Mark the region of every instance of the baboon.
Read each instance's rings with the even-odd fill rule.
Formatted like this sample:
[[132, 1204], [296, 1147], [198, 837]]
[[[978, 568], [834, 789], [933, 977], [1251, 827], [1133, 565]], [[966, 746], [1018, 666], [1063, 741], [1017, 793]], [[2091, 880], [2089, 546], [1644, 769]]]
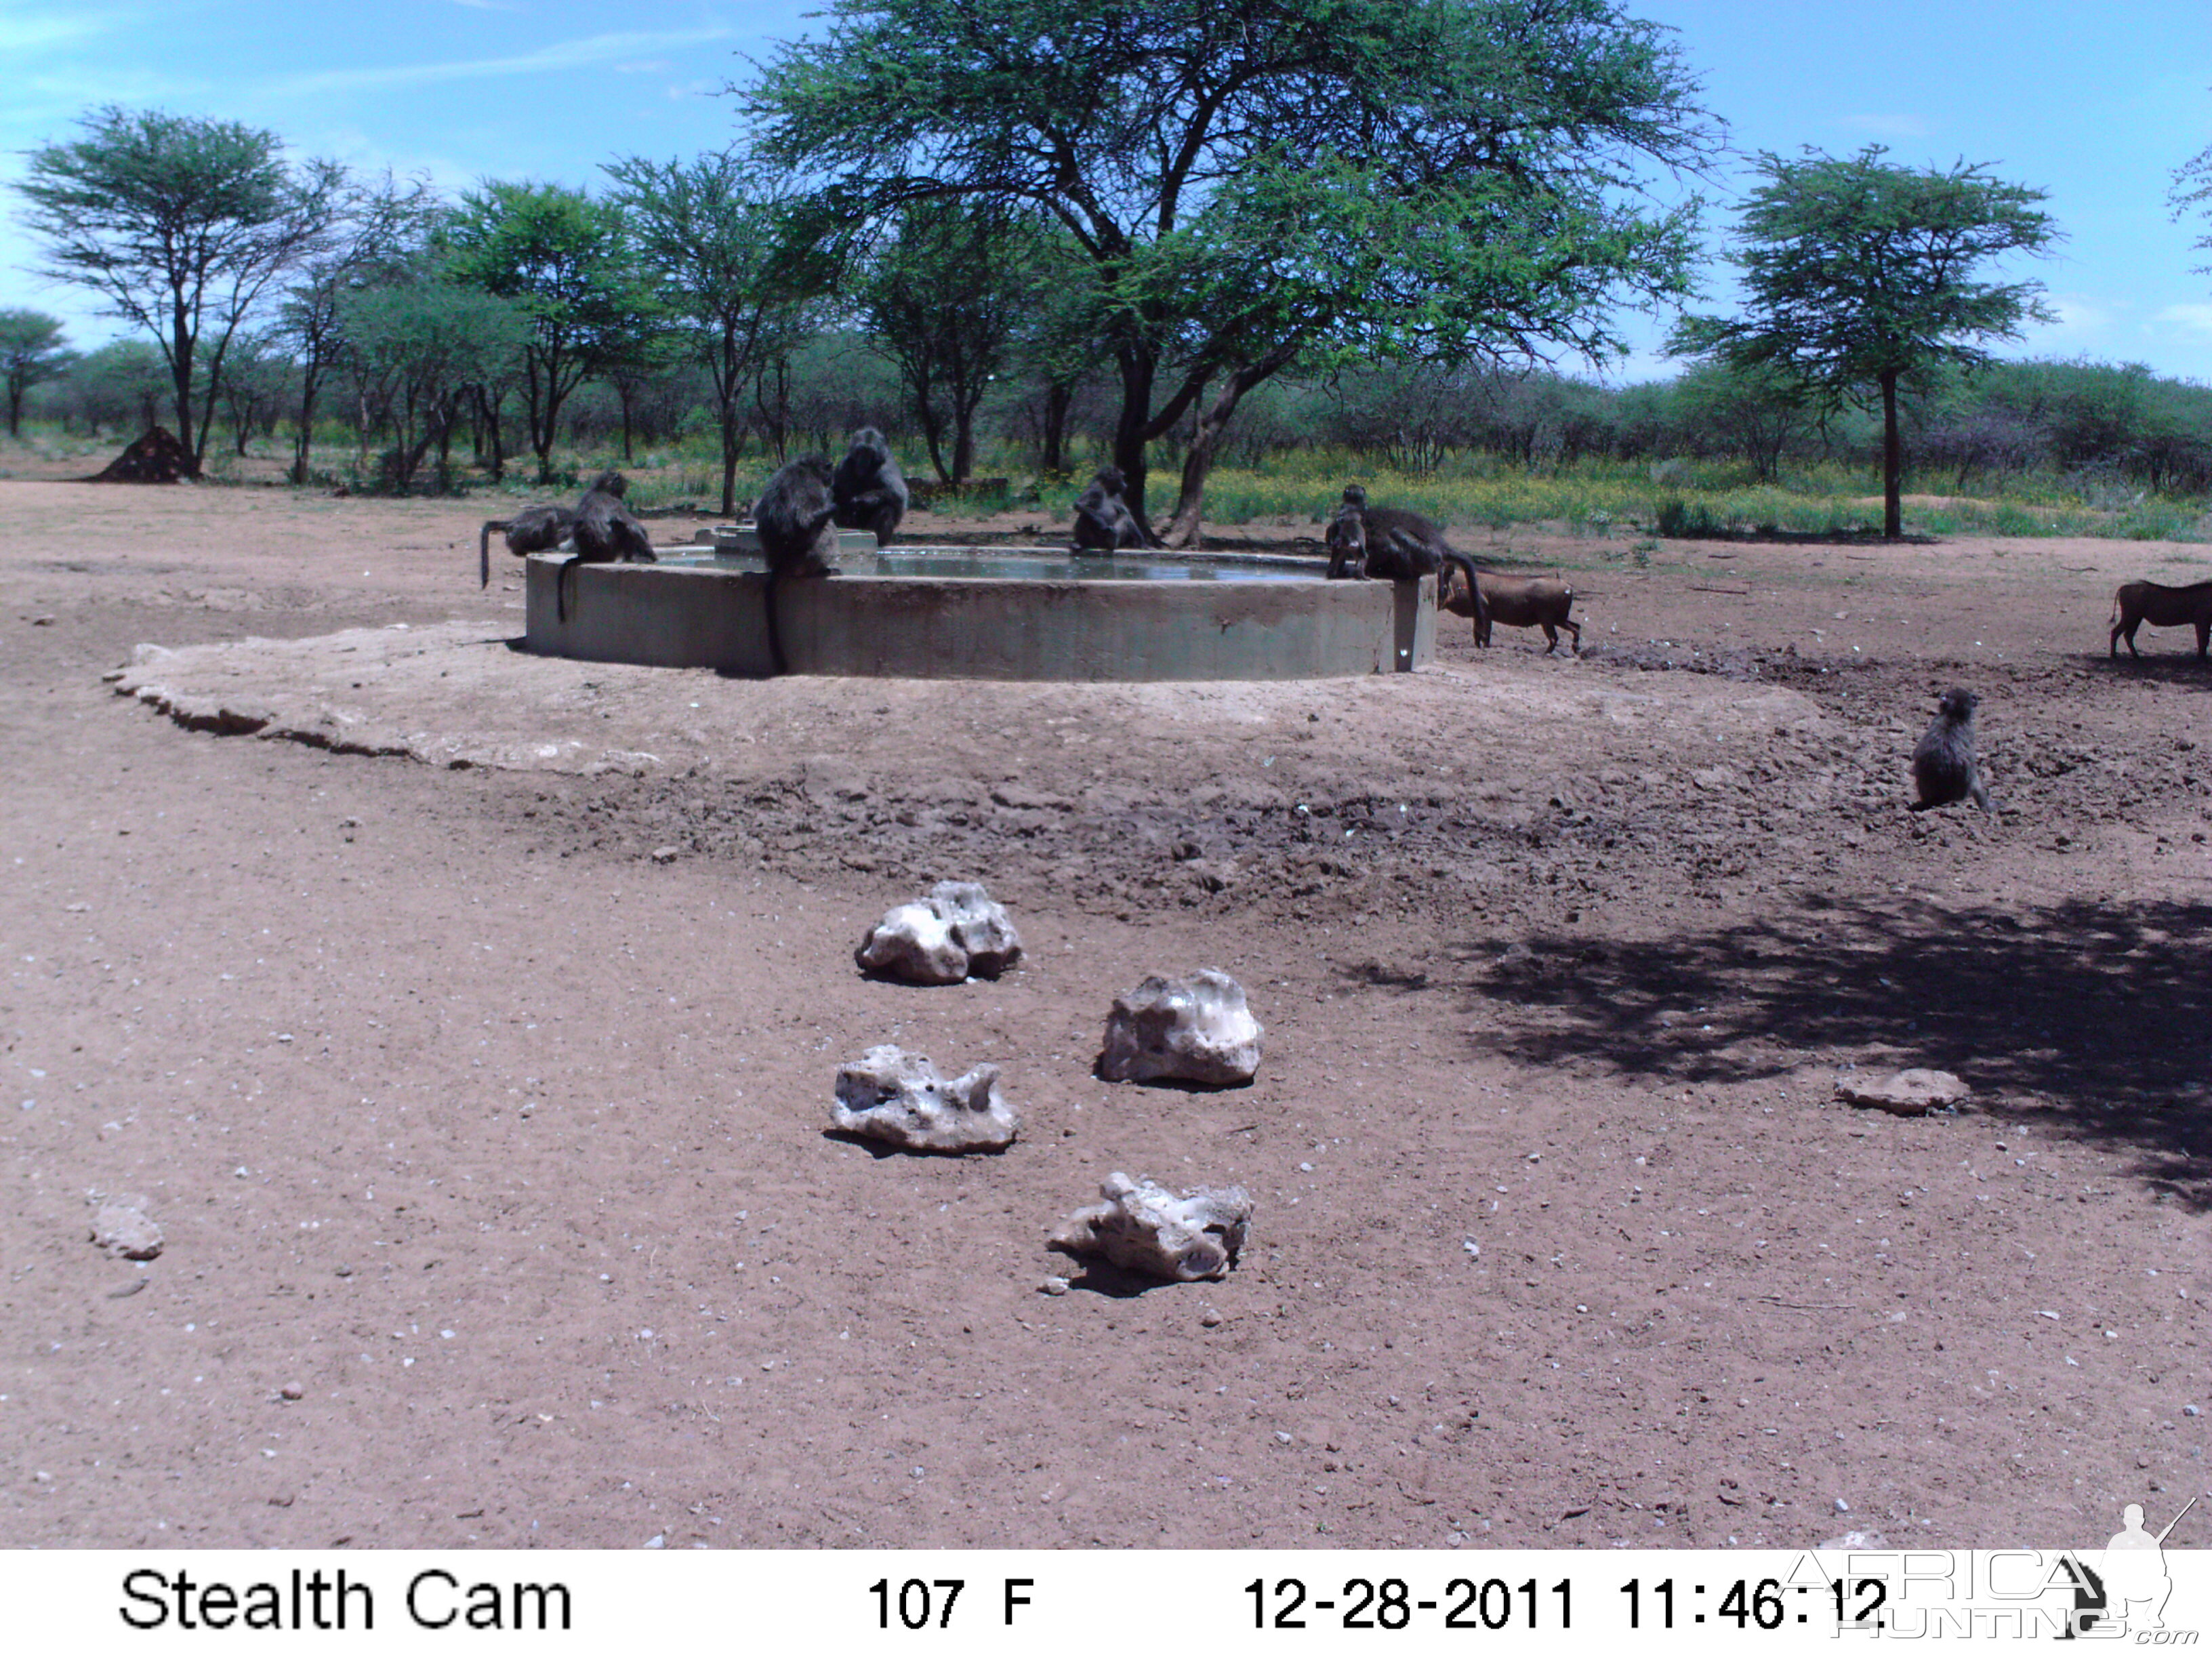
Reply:
[[[1363, 486], [1347, 485], [1330, 532], [1331, 576], [1339, 575], [1339, 547], [1346, 549], [1344, 562], [1348, 568], [1356, 558], [1358, 568], [1353, 574], [1382, 580], [1413, 580], [1424, 575], [1440, 574], [1449, 563], [1462, 573], [1474, 605], [1473, 616], [1478, 637], [1487, 632], [1490, 614], [1472, 558], [1450, 547], [1439, 527], [1422, 516], [1406, 509], [1371, 507]], [[1347, 521], [1354, 520], [1358, 526], [1355, 542]]]
[[609, 471], [598, 476], [578, 502], [568, 534], [575, 550], [562, 567], [556, 588], [556, 617], [564, 622], [572, 608], [575, 567], [586, 562], [658, 562], [648, 532], [623, 503], [628, 482], [619, 472]]
[[1938, 697], [1938, 713], [1913, 752], [1912, 769], [1917, 798], [1910, 809], [1917, 812], [1971, 799], [1986, 815], [1995, 811], [1978, 771], [1972, 715], [1978, 699], [1969, 690], [1954, 687]]
[[1327, 574], [1328, 580], [1364, 579], [1367, 574], [1367, 549], [1363, 514], [1364, 490], [1355, 502], [1352, 490], [1348, 489], [1325, 532], [1325, 542], [1330, 556]]
[[866, 427], [854, 434], [848, 453], [837, 465], [833, 477], [834, 523], [841, 527], [872, 532], [879, 544], [889, 544], [908, 505], [910, 491], [879, 430]]
[[779, 629], [778, 589], [787, 577], [830, 577], [837, 574], [830, 556], [835, 552], [833, 472], [826, 456], [804, 456], [787, 464], [772, 477], [754, 506], [754, 523], [767, 560], [768, 576], [763, 601], [768, 642], [775, 673], [789, 672]]
[[599, 474], [580, 501], [574, 513], [571, 536], [575, 544], [577, 559], [580, 562], [657, 562], [649, 534], [624, 503], [628, 481], [618, 472], [611, 471]]
[[1125, 499], [1127, 479], [1120, 469], [1110, 465], [1098, 470], [1091, 483], [1078, 497], [1072, 539], [1074, 548], [1112, 551], [1126, 547], [1164, 547], [1164, 544], [1129, 507]]
[[489, 538], [493, 532], [503, 532], [509, 552], [518, 556], [556, 549], [570, 537], [575, 515], [572, 508], [541, 505], [526, 507], [508, 520], [485, 521], [480, 532], [480, 587], [489, 586]]

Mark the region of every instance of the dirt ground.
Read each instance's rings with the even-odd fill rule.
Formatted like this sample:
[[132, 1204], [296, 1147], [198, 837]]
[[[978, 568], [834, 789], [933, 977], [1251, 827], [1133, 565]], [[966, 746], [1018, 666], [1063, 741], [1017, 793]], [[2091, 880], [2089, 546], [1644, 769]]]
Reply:
[[[1455, 618], [1427, 673], [1289, 684], [1094, 687], [725, 678], [528, 658], [512, 563], [475, 587], [478, 505], [0, 481], [0, 1545], [421, 1547], [1802, 1545], [1859, 1530], [1893, 1545], [2095, 1544], [2134, 1501], [2160, 1526], [2203, 1483], [2212, 1235], [2212, 678], [2185, 633], [2147, 631], [2143, 661], [2107, 660], [2105, 617], [2118, 579], [2202, 580], [2202, 549], [2113, 542], [1668, 544], [1641, 568], [1626, 543], [1513, 536], [1515, 559], [1559, 562], [1586, 597], [1580, 660], [1512, 629], [1479, 653]], [[879, 1042], [1002, 1067], [1023, 1136], [999, 1158], [886, 1157], [825, 1133], [836, 1066]], [[1046, 1235], [1113, 1170], [1251, 1191], [1255, 1241], [1224, 1282], [1145, 1288], [1054, 1254]], [[1218, 1094], [1098, 1083], [1091, 1073], [1109, 1000], [1146, 973], [1231, 971], [1267, 1030], [1257, 1082]], [[861, 979], [852, 949], [887, 908], [943, 877], [982, 879], [1014, 912], [1029, 953], [1003, 981], [923, 991]], [[1972, 687], [1999, 817], [1905, 811], [1905, 763], [1939, 690]], [[1956, 1115], [1901, 1119], [1839, 1104], [1838, 1079], [1914, 1063], [1953, 1069], [1974, 1090]], [[94, 1248], [88, 1194], [142, 1194], [167, 1248], [141, 1263]], [[1314, 525], [1224, 536], [1289, 546]]]

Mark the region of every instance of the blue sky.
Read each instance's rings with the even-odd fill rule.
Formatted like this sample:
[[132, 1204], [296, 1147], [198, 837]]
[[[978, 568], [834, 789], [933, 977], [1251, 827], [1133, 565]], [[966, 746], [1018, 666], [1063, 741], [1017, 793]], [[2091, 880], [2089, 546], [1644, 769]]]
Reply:
[[[25, 150], [71, 135], [80, 113], [106, 101], [235, 119], [277, 131], [299, 155], [327, 155], [364, 168], [426, 173], [450, 193], [490, 178], [531, 178], [599, 188], [600, 162], [627, 154], [673, 158], [725, 146], [734, 134], [732, 100], [714, 95], [775, 40], [801, 33], [817, 2], [569, 3], [568, 0], [388, 0], [341, 5], [246, 0], [159, 0], [159, 3], [0, 0], [0, 61], [9, 64], [0, 139], [0, 307], [29, 306], [65, 317], [80, 347], [117, 332], [76, 290], [44, 285], [28, 271], [37, 251], [13, 220]], [[2013, 273], [2043, 282], [2061, 320], [2036, 329], [2006, 355], [2087, 356], [2212, 383], [2212, 277], [2190, 270], [2212, 257], [2189, 246], [2212, 224], [2172, 222], [2165, 204], [2174, 167], [2212, 143], [2212, 6], [2201, 0], [2123, 0], [2108, 6], [1936, 0], [1626, 0], [1629, 11], [1673, 27], [1738, 152], [1848, 151], [1879, 141], [1905, 165], [1990, 162], [2000, 177], [2041, 188], [2067, 240], [2051, 258], [2020, 260]], [[1750, 175], [1734, 165], [1691, 184], [1711, 199], [1712, 229], [1725, 229]], [[1653, 352], [1669, 320], [1621, 319], [1638, 351], [1614, 378], [1671, 373]], [[1708, 267], [1709, 309], [1729, 309], [1728, 267]]]

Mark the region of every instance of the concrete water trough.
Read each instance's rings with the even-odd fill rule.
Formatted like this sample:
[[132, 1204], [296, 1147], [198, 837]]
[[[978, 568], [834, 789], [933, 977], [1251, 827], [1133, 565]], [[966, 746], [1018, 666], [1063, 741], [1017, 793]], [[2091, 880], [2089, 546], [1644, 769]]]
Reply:
[[[872, 537], [847, 535], [835, 579], [793, 579], [780, 585], [778, 618], [791, 672], [824, 676], [1080, 681], [1249, 680], [1340, 677], [1414, 670], [1433, 658], [1437, 582], [1326, 581], [1315, 561], [1279, 556], [1158, 552], [1085, 556], [1052, 547], [975, 548], [903, 546], [873, 551]], [[648, 665], [710, 668], [743, 678], [772, 673], [763, 608], [765, 568], [741, 533], [718, 532], [714, 547], [665, 550], [658, 564], [570, 564], [565, 554], [532, 555], [526, 574], [526, 646], [540, 654]], [[558, 594], [568, 568], [566, 615]]]

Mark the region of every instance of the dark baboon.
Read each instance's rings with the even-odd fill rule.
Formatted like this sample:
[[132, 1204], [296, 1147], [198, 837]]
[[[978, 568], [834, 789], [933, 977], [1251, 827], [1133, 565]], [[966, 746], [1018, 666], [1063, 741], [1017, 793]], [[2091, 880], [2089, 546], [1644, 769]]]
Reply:
[[1364, 515], [1364, 493], [1354, 487], [1349, 488], [1324, 532], [1329, 556], [1327, 575], [1329, 580], [1363, 579], [1367, 575], [1367, 552]]
[[768, 579], [763, 600], [768, 641], [775, 673], [789, 672], [779, 630], [778, 588], [789, 577], [829, 577], [837, 574], [830, 558], [835, 552], [833, 471], [827, 458], [817, 455], [795, 459], [773, 476], [755, 504], [753, 520], [767, 560]]
[[1120, 469], [1109, 465], [1098, 471], [1091, 484], [1077, 499], [1072, 538], [1074, 548], [1110, 551], [1127, 547], [1164, 547], [1164, 544], [1128, 506], [1124, 497], [1127, 482]]
[[890, 544], [909, 503], [908, 488], [879, 430], [866, 427], [854, 435], [848, 453], [836, 468], [831, 484], [835, 507], [833, 522], [841, 527], [872, 532], [880, 545]]
[[[1473, 559], [1450, 547], [1439, 527], [1422, 516], [1406, 509], [1369, 506], [1363, 486], [1346, 486], [1336, 519], [1358, 518], [1358, 545], [1361, 554], [1359, 574], [1381, 580], [1410, 580], [1442, 573], [1448, 563], [1462, 571], [1468, 590], [1473, 597], [1474, 624], [1478, 637], [1488, 630], [1489, 613]], [[1338, 574], [1337, 544], [1352, 545], [1349, 530], [1340, 532], [1333, 520], [1331, 575]]]
[[617, 471], [600, 473], [578, 502], [571, 533], [579, 562], [657, 562], [649, 534], [624, 503], [628, 481]]
[[480, 532], [480, 586], [489, 586], [489, 540], [492, 532], [503, 532], [509, 552], [518, 556], [556, 549], [570, 536], [575, 516], [572, 509], [556, 506], [531, 506], [507, 520], [485, 521]]
[[1954, 687], [1938, 697], [1938, 713], [1912, 754], [1912, 770], [1918, 799], [1911, 806], [1916, 812], [1970, 799], [1987, 815], [1995, 812], [1978, 770], [1972, 714], [1978, 700], [1971, 691]]
[[610, 471], [598, 476], [578, 502], [568, 534], [575, 550], [562, 568], [556, 591], [556, 616], [564, 622], [572, 606], [575, 567], [584, 562], [658, 562], [648, 533], [623, 502], [628, 481], [618, 472]]

